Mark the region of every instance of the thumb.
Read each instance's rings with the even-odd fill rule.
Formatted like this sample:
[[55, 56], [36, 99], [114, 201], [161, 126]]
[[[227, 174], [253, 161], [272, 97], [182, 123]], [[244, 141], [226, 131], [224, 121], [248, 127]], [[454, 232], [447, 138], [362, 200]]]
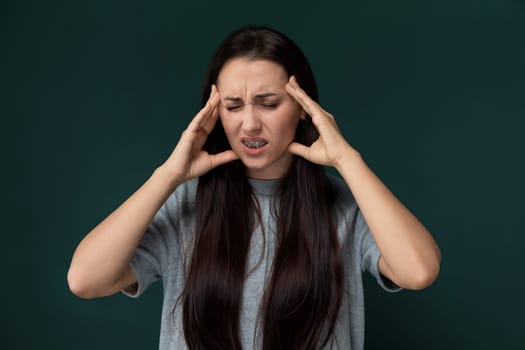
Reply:
[[212, 169], [223, 164], [230, 162], [239, 158], [239, 156], [231, 150], [228, 150], [214, 155], [210, 155], [210, 160], [212, 165]]
[[309, 147], [306, 146], [296, 142], [294, 142], [289, 145], [288, 150], [291, 153], [299, 156], [303, 158], [308, 159], [307, 157], [309, 152]]

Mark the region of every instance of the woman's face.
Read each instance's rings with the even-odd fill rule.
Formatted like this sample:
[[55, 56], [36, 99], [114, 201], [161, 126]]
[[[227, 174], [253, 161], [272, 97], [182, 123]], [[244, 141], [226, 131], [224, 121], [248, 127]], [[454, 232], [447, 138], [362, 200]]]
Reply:
[[275, 179], [282, 178], [289, 169], [293, 156], [287, 151], [289, 144], [293, 141], [298, 122], [302, 111], [299, 105], [285, 90], [285, 85], [289, 79], [283, 67], [271, 61], [260, 59], [234, 58], [224, 64], [218, 76], [217, 87], [221, 97], [220, 107], [220, 117], [227, 137], [232, 149], [236, 153], [247, 168], [247, 175], [252, 178], [261, 179]]

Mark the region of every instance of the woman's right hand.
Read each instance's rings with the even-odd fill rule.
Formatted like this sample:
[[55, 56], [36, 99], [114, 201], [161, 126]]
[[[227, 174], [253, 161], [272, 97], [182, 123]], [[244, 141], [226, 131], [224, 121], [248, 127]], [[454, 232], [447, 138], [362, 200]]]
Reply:
[[239, 158], [231, 149], [217, 154], [211, 155], [202, 149], [209, 134], [215, 125], [219, 116], [219, 109], [220, 95], [215, 85], [212, 85], [210, 96], [206, 104], [193, 119], [181, 136], [177, 145], [168, 159], [161, 166], [169, 175], [175, 186], [191, 179], [202, 175], [216, 167]]
[[209, 134], [215, 125], [218, 118], [220, 97], [216, 87], [212, 85], [212, 91], [206, 105], [194, 118], [182, 134], [177, 145], [170, 156], [137, 191], [92, 230], [79, 244], [74, 253], [68, 273], [68, 284], [74, 294], [84, 298], [91, 298], [111, 295], [134, 283], [138, 279], [129, 264], [151, 221], [173, 191], [181, 183], [205, 173], [214, 167], [239, 158], [231, 149], [212, 156], [202, 149]]

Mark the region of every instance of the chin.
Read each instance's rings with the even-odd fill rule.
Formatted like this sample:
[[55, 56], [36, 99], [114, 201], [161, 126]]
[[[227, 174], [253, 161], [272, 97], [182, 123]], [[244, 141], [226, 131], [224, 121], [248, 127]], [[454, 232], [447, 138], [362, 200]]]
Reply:
[[242, 160], [242, 162], [245, 167], [247, 171], [251, 171], [258, 172], [263, 171], [267, 165], [268, 164], [262, 164], [259, 162], [255, 162], [251, 161], [245, 162], [247, 161]]

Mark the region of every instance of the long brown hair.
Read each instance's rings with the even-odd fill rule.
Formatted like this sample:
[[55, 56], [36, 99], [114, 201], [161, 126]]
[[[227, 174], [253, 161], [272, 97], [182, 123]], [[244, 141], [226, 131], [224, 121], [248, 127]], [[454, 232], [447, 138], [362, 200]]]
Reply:
[[[342, 261], [332, 209], [333, 197], [323, 167], [296, 156], [287, 174], [282, 180], [278, 194], [278, 203], [276, 207], [277, 229], [276, 250], [270, 279], [265, 290], [261, 313], [262, 346], [264, 350], [277, 349], [311, 349], [325, 345], [332, 335], [341, 302], [343, 273]], [[216, 168], [199, 178], [195, 211], [195, 241], [182, 297], [184, 335], [190, 349], [242, 349], [239, 334], [240, 307], [252, 232], [260, 216], [260, 210], [245, 173], [244, 165], [238, 160]], [[205, 81], [202, 100], [204, 106], [212, 84], [216, 83], [221, 68], [230, 58], [241, 57], [270, 60], [281, 65], [290, 76], [294, 74], [301, 87], [316, 101], [318, 97], [315, 80], [309, 64], [300, 49], [285, 35], [266, 27], [245, 27], [231, 34], [218, 48], [212, 59]], [[213, 155], [230, 148], [220, 120], [210, 134], [204, 148]], [[317, 139], [318, 133], [308, 116], [300, 121], [296, 132], [295, 141], [308, 145]]]

